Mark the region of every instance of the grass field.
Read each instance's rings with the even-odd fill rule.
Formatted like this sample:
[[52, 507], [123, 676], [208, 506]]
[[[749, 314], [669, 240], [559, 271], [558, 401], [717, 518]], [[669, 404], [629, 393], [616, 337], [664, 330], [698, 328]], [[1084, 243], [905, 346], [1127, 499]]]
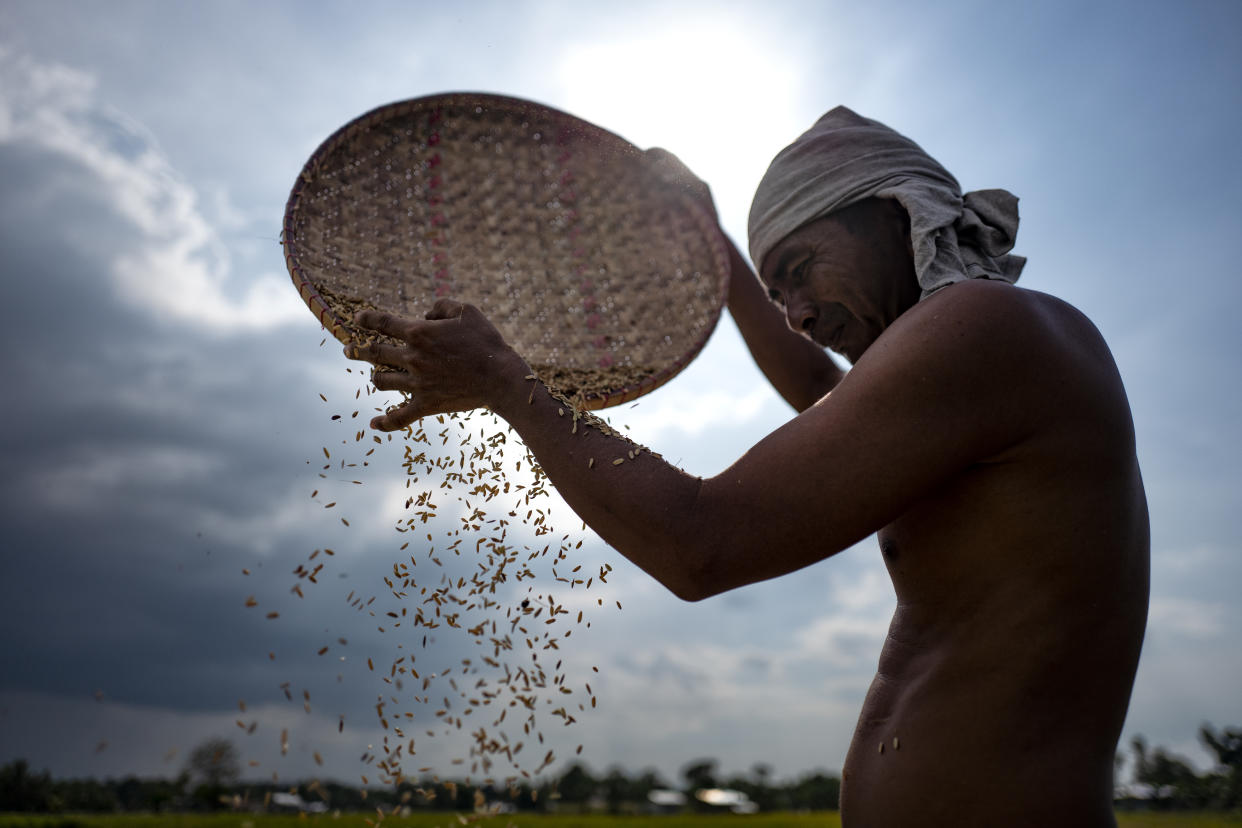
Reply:
[[[305, 828], [317, 824], [324, 828], [370, 828], [367, 819], [374, 823], [376, 815], [372, 812], [313, 816], [229, 814], [184, 814], [46, 815], [0, 814], [0, 828]], [[559, 815], [523, 814], [493, 817], [469, 824], [485, 828], [505, 828], [511, 824], [523, 828], [635, 828], [655, 822], [659, 828], [839, 828], [840, 822], [837, 812], [795, 813], [777, 813], [744, 816], [724, 815], [675, 815], [652, 817], [593, 815]], [[1242, 825], [1242, 814], [1202, 814], [1181, 812], [1161, 814], [1118, 813], [1118, 828], [1237, 828]], [[405, 828], [461, 828], [464, 822], [451, 813], [417, 813], [407, 817], [386, 817], [384, 825]]]

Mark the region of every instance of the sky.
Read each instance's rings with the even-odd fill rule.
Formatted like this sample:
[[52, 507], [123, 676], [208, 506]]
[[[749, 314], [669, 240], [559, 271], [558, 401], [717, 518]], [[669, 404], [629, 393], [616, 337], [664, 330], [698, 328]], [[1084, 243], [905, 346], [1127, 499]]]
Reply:
[[[352, 782], [367, 771], [359, 757], [382, 738], [364, 657], [389, 658], [395, 646], [345, 596], [380, 592], [401, 540], [393, 531], [404, 495], [398, 444], [379, 447], [361, 487], [317, 477], [321, 447], [341, 444], [358, 379], [300, 302], [285, 270], [278, 235], [287, 193], [313, 148], [346, 121], [382, 103], [446, 91], [485, 91], [533, 99], [593, 121], [639, 145], [669, 148], [712, 187], [724, 229], [743, 247], [749, 199], [771, 157], [830, 107], [843, 103], [912, 137], [971, 190], [1002, 186], [1021, 197], [1017, 253], [1029, 257], [1021, 285], [1065, 298], [1093, 319], [1112, 349], [1129, 393], [1152, 519], [1151, 617], [1122, 743], [1138, 733], [1207, 767], [1194, 735], [1201, 723], [1241, 726], [1242, 540], [1238, 305], [1242, 299], [1233, 244], [1241, 231], [1242, 7], [1232, 2], [771, 2], [501, 3], [0, 2], [0, 276], [8, 303], [0, 338], [5, 403], [0, 408], [0, 764], [20, 756], [58, 776], [174, 775], [193, 746], [215, 735], [236, 741], [256, 778], [322, 775]], [[678, 600], [603, 544], [557, 503], [553, 523], [586, 539], [575, 555], [586, 568], [614, 567], [585, 628], [563, 652], [567, 674], [592, 682], [600, 706], [548, 738], [561, 769], [579, 743], [590, 767], [656, 768], [671, 782], [689, 760], [714, 756], [727, 774], [765, 762], [779, 779], [840, 768], [895, 602], [874, 538], [796, 574], [689, 605]], [[672, 383], [608, 417], [693, 474], [714, 475], [793, 414], [759, 375], [726, 313], [702, 354]], [[338, 551], [304, 600], [291, 595], [292, 570], [325, 545]], [[422, 750], [432, 766], [450, 755], [449, 737]], [[322, 485], [341, 497], [336, 513], [310, 494]], [[463, 656], [445, 640], [426, 657]], [[278, 752], [278, 731], [289, 731], [288, 755]]]

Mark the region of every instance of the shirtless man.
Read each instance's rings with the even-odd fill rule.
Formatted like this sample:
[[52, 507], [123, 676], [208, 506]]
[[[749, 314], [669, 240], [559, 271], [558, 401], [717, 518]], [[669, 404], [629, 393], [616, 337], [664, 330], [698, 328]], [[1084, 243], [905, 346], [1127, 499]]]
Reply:
[[[552, 396], [526, 379], [531, 370], [475, 307], [442, 300], [424, 321], [363, 311], [358, 324], [401, 338], [406, 346], [372, 345], [346, 354], [398, 369], [375, 376], [377, 389], [408, 391], [411, 401], [372, 422], [375, 429], [396, 430], [427, 414], [487, 406], [515, 427], [565, 500], [603, 539], [686, 601], [693, 601], [810, 566], [877, 532], [898, 605], [844, 765], [841, 811], [845, 826], [1113, 826], [1111, 773], [1146, 625], [1149, 557], [1147, 512], [1126, 396], [1110, 353], [1092, 323], [1065, 302], [1012, 285], [1022, 261], [1006, 255], [1017, 227], [1016, 200], [956, 193], [956, 182], [929, 158], [901, 158], [920, 149], [889, 129], [839, 108], [825, 116], [829, 147], [812, 169], [837, 171], [816, 205], [813, 192], [793, 211], [779, 189], [814, 177], [796, 166], [825, 148], [795, 144], [774, 162], [752, 210], [751, 247], [759, 279], [734, 248], [729, 306], [758, 364], [799, 414], [710, 480], [690, 476], [648, 452], [613, 466], [633, 445], [590, 428], [571, 436]], [[850, 168], [858, 160], [899, 166], [898, 172]], [[929, 215], [946, 206], [956, 218], [937, 229]], [[823, 348], [843, 354], [853, 366], [843, 375]], [[886, 153], [868, 151], [876, 128]]]

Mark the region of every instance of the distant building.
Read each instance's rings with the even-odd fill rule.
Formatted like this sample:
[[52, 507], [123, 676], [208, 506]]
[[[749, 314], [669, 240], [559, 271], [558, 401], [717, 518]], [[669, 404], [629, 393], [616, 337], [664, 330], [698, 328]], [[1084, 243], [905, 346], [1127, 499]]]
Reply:
[[695, 794], [696, 799], [708, 805], [724, 809], [725, 808], [736, 814], [752, 814], [758, 812], [758, 804], [749, 799], [744, 792], [731, 789], [710, 788], [697, 790]]
[[307, 802], [296, 793], [284, 792], [273, 792], [270, 801], [270, 811], [294, 811], [312, 813], [325, 813], [328, 809], [327, 804], [321, 801]]
[[654, 813], [674, 813], [683, 809], [688, 801], [684, 793], [675, 790], [657, 789], [650, 790], [647, 796], [648, 802], [648, 811]]

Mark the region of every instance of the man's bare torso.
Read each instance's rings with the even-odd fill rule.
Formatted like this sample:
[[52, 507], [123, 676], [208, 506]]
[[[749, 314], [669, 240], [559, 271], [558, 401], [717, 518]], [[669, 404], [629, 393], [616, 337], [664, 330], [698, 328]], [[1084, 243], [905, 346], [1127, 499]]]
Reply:
[[954, 286], [906, 313], [904, 341], [913, 341], [911, 325], [939, 337], [937, 303], [967, 298], [1015, 327], [1012, 373], [971, 378], [976, 383], [1008, 383], [1030, 420], [1020, 424], [1013, 443], [950, 480], [879, 532], [880, 546], [896, 590], [898, 604], [844, 769], [842, 813], [846, 826], [1111, 825], [1112, 759], [1127, 707], [1146, 619], [1149, 545], [1146, 505], [1135, 456], [1130, 411], [1111, 357], [1095, 329], [1077, 311], [1050, 297], [1005, 286]]

